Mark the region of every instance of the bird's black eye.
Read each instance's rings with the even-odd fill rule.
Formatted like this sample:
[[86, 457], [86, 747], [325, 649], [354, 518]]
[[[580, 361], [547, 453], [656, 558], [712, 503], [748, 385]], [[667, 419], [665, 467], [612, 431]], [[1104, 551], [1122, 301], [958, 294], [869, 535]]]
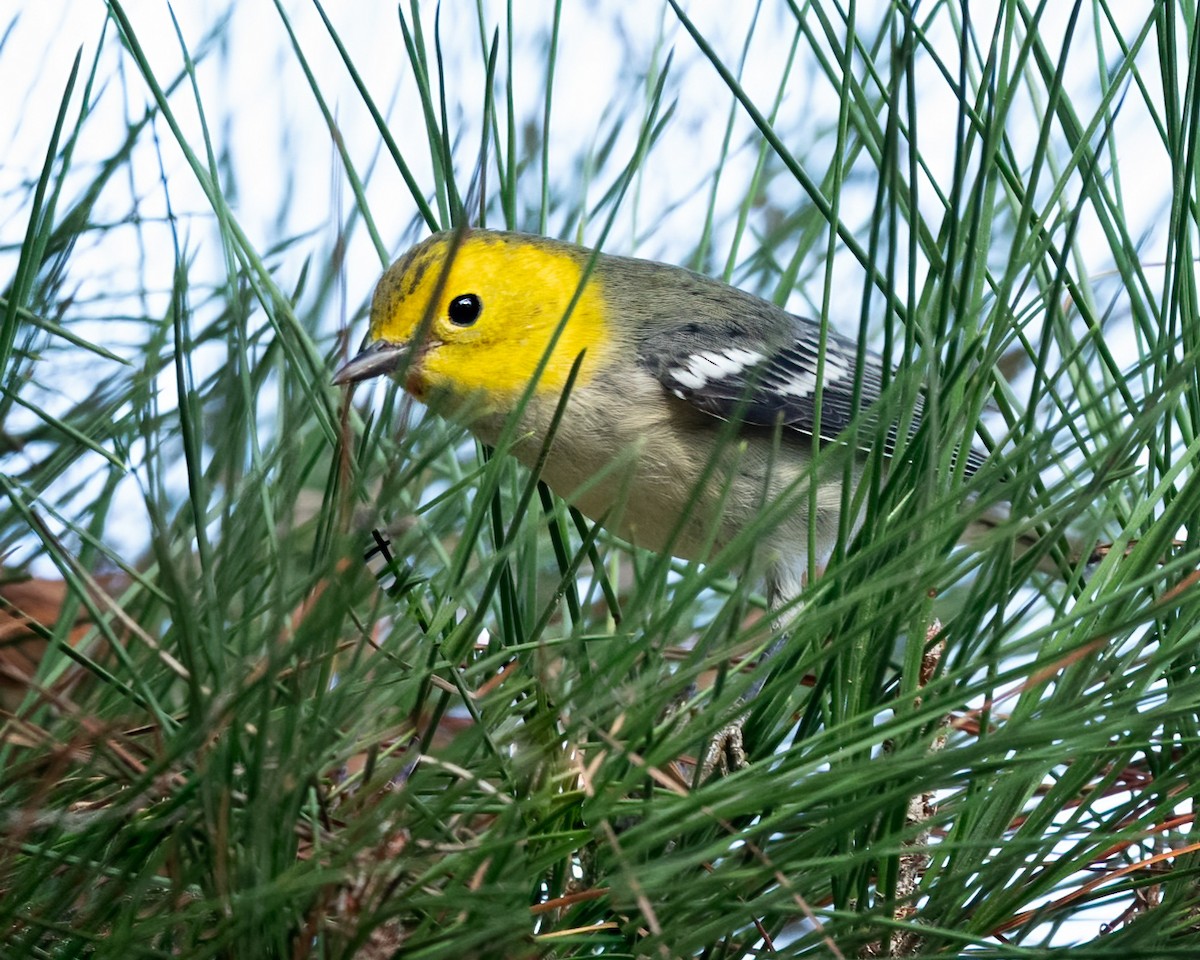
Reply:
[[470, 326], [476, 322], [482, 310], [482, 304], [480, 298], [474, 294], [465, 294], [454, 298], [449, 302], [448, 315], [451, 322], [458, 326], [465, 327]]

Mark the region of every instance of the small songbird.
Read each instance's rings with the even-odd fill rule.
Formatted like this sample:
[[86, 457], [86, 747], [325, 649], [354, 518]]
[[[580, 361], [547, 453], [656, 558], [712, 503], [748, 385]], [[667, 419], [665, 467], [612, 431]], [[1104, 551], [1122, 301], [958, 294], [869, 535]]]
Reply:
[[[880, 356], [756, 296], [677, 266], [593, 252], [574, 244], [516, 233], [469, 230], [434, 235], [407, 252], [385, 272], [374, 294], [366, 347], [335, 374], [334, 384], [346, 384], [398, 371], [409, 394], [443, 415], [462, 422], [483, 442], [495, 446], [507, 421], [520, 410], [511, 453], [531, 468], [540, 460], [542, 477], [555, 492], [632, 544], [688, 559], [706, 560], [773, 505], [779, 521], [763, 528], [755, 550], [771, 604], [777, 606], [797, 595], [811, 565], [819, 567], [829, 558], [842, 527], [853, 534], [862, 517], [842, 523], [845, 484], [859, 482], [870, 444], [883, 442], [889, 456], [897, 436], [877, 428], [885, 369]], [[961, 468], [969, 475], [983, 463], [982, 454], [970, 449]], [[860, 425], [852, 446], [842, 436], [852, 421]], [[915, 430], [921, 415], [920, 399], [907, 422]], [[813, 459], [817, 440], [827, 454]]]

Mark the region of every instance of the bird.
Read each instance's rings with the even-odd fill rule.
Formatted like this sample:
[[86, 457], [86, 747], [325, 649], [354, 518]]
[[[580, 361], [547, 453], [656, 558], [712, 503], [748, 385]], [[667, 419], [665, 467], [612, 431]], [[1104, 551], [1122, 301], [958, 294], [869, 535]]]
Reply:
[[[884, 389], [887, 371], [882, 358], [848, 338], [722, 281], [670, 264], [603, 253], [569, 242], [515, 232], [463, 229], [432, 234], [385, 270], [372, 297], [368, 335], [361, 351], [336, 371], [333, 384], [345, 386], [383, 375], [399, 375], [407, 392], [441, 416], [464, 425], [484, 444], [495, 446], [510, 435], [509, 453], [533, 470], [562, 498], [630, 544], [689, 560], [708, 561], [770, 509], [774, 522], [756, 529], [755, 566], [773, 611], [799, 596], [810, 570], [819, 570], [829, 559], [840, 536], [853, 536], [864, 520], [861, 509], [843, 518], [847, 484], [857, 487], [872, 449], [882, 443], [884, 458], [895, 455], [902, 422], [911, 434], [920, 426], [923, 402], [918, 396], [908, 417], [886, 415], [880, 400], [901, 395]], [[986, 455], [970, 446], [961, 452], [964, 475], [978, 471]]]

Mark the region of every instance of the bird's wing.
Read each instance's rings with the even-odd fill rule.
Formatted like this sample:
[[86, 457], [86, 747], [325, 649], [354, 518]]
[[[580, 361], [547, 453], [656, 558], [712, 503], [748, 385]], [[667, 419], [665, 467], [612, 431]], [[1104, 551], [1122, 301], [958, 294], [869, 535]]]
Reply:
[[[668, 391], [711, 416], [760, 427], [780, 427], [831, 442], [838, 439], [860, 411], [868, 412], [857, 420], [864, 429], [860, 440], [867, 446], [873, 439], [871, 408], [882, 393], [883, 367], [880, 357], [868, 352], [863, 355], [859, 392], [856, 397], [857, 344], [832, 332], [826, 336], [823, 367], [819, 362], [819, 335], [816, 325], [797, 319], [796, 335], [782, 345], [769, 345], [745, 335], [696, 344], [696, 337], [665, 331], [643, 347], [643, 361]], [[819, 430], [815, 415], [818, 392], [821, 400]], [[894, 437], [889, 437], [889, 450], [894, 447]]]

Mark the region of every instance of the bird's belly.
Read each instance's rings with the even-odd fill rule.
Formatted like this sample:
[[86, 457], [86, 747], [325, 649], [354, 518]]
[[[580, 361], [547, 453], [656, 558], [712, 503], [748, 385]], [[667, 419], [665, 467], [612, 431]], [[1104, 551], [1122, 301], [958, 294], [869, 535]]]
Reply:
[[[637, 546], [686, 559], [707, 561], [770, 506], [772, 511], [757, 540], [760, 555], [807, 557], [809, 533], [809, 456], [807, 447], [789, 440], [777, 443], [760, 435], [741, 437], [720, 422], [687, 406], [672, 409], [662, 403], [661, 387], [655, 382], [652, 400], [630, 404], [628, 396], [610, 398], [593, 393], [586, 403], [568, 402], [540, 475], [557, 495], [611, 532]], [[537, 465], [554, 408], [530, 404], [511, 452], [529, 468]], [[838, 502], [821, 504], [817, 553], [827, 553], [837, 532]], [[496, 444], [503, 421], [482, 419], [470, 425], [483, 442]]]
[[556, 455], [547, 458], [541, 476], [558, 495], [621, 538], [637, 546], [686, 559], [707, 561], [786, 492], [787, 503], [761, 528], [763, 545], [771, 552], [804, 553], [808, 530], [807, 463], [775, 452], [771, 456], [732, 436], [724, 445], [714, 442], [714, 423], [705, 421], [694, 436], [676, 424], [674, 432], [646, 431], [622, 445], [615, 436], [597, 445], [594, 430], [584, 434], [586, 443], [565, 435], [556, 438]]
[[609, 531], [639, 547], [688, 559], [705, 559], [729, 537], [720, 503], [712, 494], [710, 483], [701, 489], [699, 471], [689, 470], [686, 464], [663, 464], [659, 458], [634, 449], [621, 458], [574, 456], [544, 467], [543, 477], [552, 489], [588, 517], [603, 524]]

